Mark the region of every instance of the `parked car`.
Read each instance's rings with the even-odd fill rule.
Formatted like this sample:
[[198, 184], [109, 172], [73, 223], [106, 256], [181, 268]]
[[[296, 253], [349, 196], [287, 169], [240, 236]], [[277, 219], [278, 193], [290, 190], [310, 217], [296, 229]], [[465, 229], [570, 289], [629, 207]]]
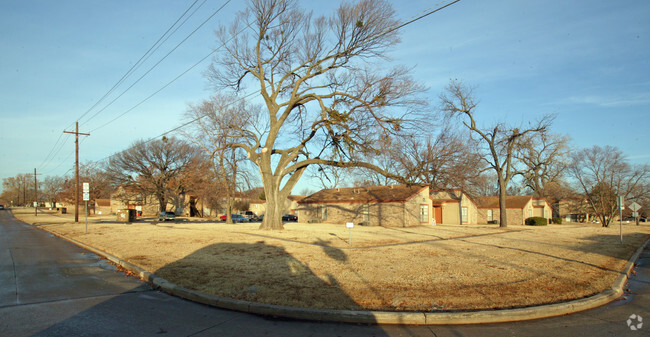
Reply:
[[158, 217], [158, 220], [161, 221], [171, 221], [175, 220], [175, 213], [173, 212], [161, 212]]
[[246, 212], [242, 212], [239, 214], [251, 220], [256, 218], [256, 215], [251, 211], [244, 211]]
[[0, 204], [0, 210], [4, 210], [5, 209], [4, 205]]
[[[233, 223], [244, 222], [250, 222], [250, 220], [240, 214], [233, 214], [231, 215]], [[221, 215], [223, 216], [220, 216], [221, 221], [225, 221], [227, 220], [227, 216], [225, 215]]]
[[282, 216], [282, 221], [288, 221], [297, 222], [297, 216], [292, 214], [286, 214]]

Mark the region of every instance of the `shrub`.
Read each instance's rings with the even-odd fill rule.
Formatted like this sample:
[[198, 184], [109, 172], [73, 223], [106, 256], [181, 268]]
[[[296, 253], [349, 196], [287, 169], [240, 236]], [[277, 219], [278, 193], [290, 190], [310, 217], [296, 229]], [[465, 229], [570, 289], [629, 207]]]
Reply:
[[545, 226], [548, 224], [548, 220], [546, 218], [542, 217], [530, 217], [525, 220], [525, 224], [529, 226]]
[[562, 218], [558, 217], [554, 217], [553, 219], [552, 217], [552, 223], [555, 224], [562, 224], [563, 222]]

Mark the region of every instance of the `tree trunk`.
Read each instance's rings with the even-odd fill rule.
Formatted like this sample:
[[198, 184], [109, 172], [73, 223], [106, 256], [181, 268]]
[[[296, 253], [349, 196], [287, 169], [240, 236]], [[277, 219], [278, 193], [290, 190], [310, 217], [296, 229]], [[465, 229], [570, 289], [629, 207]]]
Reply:
[[164, 196], [158, 198], [159, 202], [159, 212], [163, 212], [166, 211], [166, 200]]
[[227, 197], [226, 206], [226, 223], [231, 224], [233, 223], [232, 218], [232, 212], [234, 204], [234, 198], [233, 196], [229, 196]]
[[282, 214], [284, 203], [287, 196], [283, 197], [279, 189], [279, 186], [276, 186], [273, 176], [263, 176], [266, 201], [266, 211], [262, 222], [259, 228], [267, 230], [280, 230], [284, 229], [282, 221]]
[[499, 199], [500, 217], [500, 221], [499, 225], [502, 229], [507, 227], [507, 215], [506, 200], [507, 196], [505, 182], [501, 179], [499, 179]]

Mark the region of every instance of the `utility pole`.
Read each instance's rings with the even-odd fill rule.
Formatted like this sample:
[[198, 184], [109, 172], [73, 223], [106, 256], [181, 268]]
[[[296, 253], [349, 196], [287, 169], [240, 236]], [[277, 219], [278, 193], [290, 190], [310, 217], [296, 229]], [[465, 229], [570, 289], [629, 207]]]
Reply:
[[37, 184], [37, 171], [35, 167], [34, 172], [34, 185], [35, 191], [34, 189], [35, 211], [35, 216], [37, 216], [38, 201], [37, 194], [38, 185]]
[[79, 222], [79, 135], [91, 136], [89, 133], [79, 133], [78, 120], [75, 124], [75, 132], [68, 131], [64, 131], [64, 133], [75, 134], [75, 222]]

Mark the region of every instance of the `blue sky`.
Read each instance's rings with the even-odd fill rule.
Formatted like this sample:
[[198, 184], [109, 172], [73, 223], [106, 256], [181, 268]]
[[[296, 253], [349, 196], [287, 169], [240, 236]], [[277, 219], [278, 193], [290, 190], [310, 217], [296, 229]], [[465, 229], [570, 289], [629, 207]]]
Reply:
[[[479, 105], [476, 118], [486, 125], [506, 119], [523, 123], [549, 113], [556, 114], [553, 132], [569, 135], [575, 148], [608, 145], [618, 146], [633, 163], [650, 163], [650, 23], [650, 2], [641, 0], [616, 2], [596, 0], [576, 1], [462, 0], [450, 7], [407, 26], [401, 30], [402, 43], [389, 55], [394, 62], [414, 68], [415, 77], [427, 85], [433, 103], [450, 79], [458, 79], [475, 86]], [[75, 120], [80, 119], [80, 132], [90, 132], [91, 136], [81, 140], [81, 161], [99, 160], [126, 148], [135, 140], [155, 137], [181, 124], [187, 105], [208, 97], [211, 93], [203, 74], [210, 60], [201, 63], [159, 93], [113, 122], [108, 123], [154, 93], [211, 52], [217, 45], [212, 31], [220, 24], [229, 24], [235, 12], [243, 8], [243, 1], [230, 2], [139, 82], [103, 111], [96, 108], [84, 115], [123, 75], [194, 1], [68, 1], [0, 0], [0, 179], [36, 170], [45, 175], [63, 175], [72, 171], [74, 160], [74, 136], [62, 134], [64, 130], [72, 130]], [[194, 15], [140, 68], [99, 107], [111, 101], [226, 2], [222, 0], [206, 0]], [[405, 20], [436, 6], [440, 2], [422, 1], [392, 1], [399, 17]], [[301, 7], [328, 15], [337, 2], [301, 1]]]

